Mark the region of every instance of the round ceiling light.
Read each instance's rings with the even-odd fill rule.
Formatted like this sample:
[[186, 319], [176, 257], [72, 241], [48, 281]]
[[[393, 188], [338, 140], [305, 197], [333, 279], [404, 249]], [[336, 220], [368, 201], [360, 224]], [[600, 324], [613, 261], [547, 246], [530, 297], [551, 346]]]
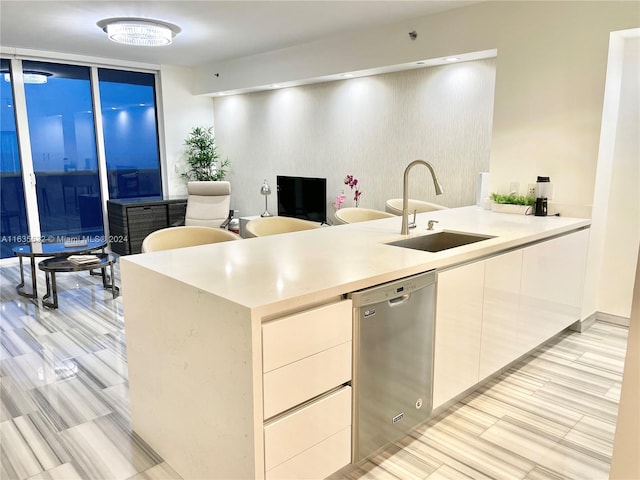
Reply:
[[97, 25], [107, 34], [109, 39], [117, 43], [136, 46], [163, 46], [171, 44], [174, 36], [182, 30], [175, 25], [169, 23], [156, 20], [140, 18], [112, 18], [99, 21]]
[[[29, 70], [23, 70], [23, 80], [25, 84], [43, 84], [47, 83], [49, 77], [53, 75], [52, 73], [48, 72]], [[8, 83], [12, 82], [11, 74], [7, 71], [3, 69], [0, 73], [2, 73], [4, 77], [4, 81]]]

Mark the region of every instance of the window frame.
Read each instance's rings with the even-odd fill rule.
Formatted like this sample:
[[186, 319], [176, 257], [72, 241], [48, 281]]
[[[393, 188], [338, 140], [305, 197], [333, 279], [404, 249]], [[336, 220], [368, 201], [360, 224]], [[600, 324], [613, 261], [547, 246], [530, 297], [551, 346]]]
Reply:
[[22, 60], [90, 67], [90, 84], [93, 108], [99, 182], [102, 201], [102, 219], [106, 239], [110, 236], [108, 220], [107, 205], [109, 197], [102, 116], [102, 110], [100, 102], [98, 69], [103, 68], [141, 73], [154, 74], [154, 93], [157, 146], [159, 161], [160, 188], [163, 195], [168, 191], [167, 166], [165, 142], [164, 114], [161, 85], [161, 70], [160, 65], [112, 61], [105, 59], [61, 54], [53, 52], [40, 52], [36, 55], [27, 55], [14, 52], [8, 53], [6, 49], [0, 49], [0, 57], [10, 62], [18, 144], [24, 191], [28, 233], [31, 240], [38, 240], [41, 235], [38, 207], [35, 184], [35, 178], [27, 112]]

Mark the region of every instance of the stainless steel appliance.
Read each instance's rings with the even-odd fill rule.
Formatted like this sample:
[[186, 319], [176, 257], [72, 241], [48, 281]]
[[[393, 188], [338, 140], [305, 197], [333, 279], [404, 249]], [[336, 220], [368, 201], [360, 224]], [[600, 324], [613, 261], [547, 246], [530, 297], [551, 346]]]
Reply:
[[357, 461], [370, 455], [387, 444], [400, 438], [417, 425], [428, 419], [432, 411], [433, 343], [434, 339], [435, 291], [436, 280], [434, 270], [351, 294], [354, 311], [354, 374], [353, 461]]

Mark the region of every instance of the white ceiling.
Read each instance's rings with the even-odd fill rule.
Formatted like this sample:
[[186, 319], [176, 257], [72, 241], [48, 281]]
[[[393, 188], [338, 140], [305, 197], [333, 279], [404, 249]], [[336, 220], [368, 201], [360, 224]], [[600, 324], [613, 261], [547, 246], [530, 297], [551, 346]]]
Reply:
[[[0, 0], [0, 46], [39, 50], [154, 64], [165, 64], [193, 66], [261, 53], [365, 28], [393, 23], [471, 4], [478, 1], [447, 0], [443, 1], [325, 1], [190, 1], [184, 0], [162, 1], [120, 1], [98, 0], [58, 1]], [[178, 25], [183, 31], [176, 36], [172, 45], [165, 47], [131, 47], [112, 43], [96, 25], [100, 19], [126, 16], [158, 19]]]

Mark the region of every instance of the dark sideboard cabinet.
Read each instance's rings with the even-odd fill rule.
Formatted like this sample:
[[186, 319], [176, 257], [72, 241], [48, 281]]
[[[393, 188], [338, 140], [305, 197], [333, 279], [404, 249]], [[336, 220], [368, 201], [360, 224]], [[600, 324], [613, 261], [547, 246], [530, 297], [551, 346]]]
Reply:
[[186, 198], [141, 197], [143, 198], [129, 198], [110, 200], [107, 203], [111, 250], [115, 253], [122, 255], [141, 253], [142, 242], [146, 236], [154, 231], [174, 225], [179, 225], [184, 223], [187, 202]]

